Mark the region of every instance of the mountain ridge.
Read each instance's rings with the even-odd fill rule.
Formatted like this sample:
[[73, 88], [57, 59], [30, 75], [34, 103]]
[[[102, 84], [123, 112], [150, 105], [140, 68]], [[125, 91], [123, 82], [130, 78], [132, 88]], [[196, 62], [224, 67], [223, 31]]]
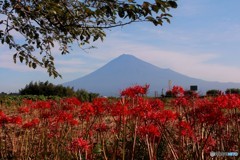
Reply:
[[87, 75], [65, 83], [62, 85], [67, 86], [74, 87], [74, 89], [84, 89], [88, 91], [93, 92], [99, 93], [104, 96], [119, 96], [120, 91], [129, 86], [139, 84], [139, 85], [150, 84], [150, 94], [148, 95], [153, 95], [156, 90], [159, 94], [163, 88], [164, 92], [168, 89], [170, 79], [174, 85], [178, 85], [183, 87], [188, 90], [191, 85], [197, 85], [200, 92], [205, 92], [210, 89], [217, 89], [225, 91], [228, 88], [236, 88], [240, 87], [240, 83], [225, 82], [218, 82], [208, 81], [190, 77], [167, 68], [168, 69], [158, 67], [150, 63], [144, 61], [132, 55], [127, 54], [123, 54], [109, 62], [105, 65]]

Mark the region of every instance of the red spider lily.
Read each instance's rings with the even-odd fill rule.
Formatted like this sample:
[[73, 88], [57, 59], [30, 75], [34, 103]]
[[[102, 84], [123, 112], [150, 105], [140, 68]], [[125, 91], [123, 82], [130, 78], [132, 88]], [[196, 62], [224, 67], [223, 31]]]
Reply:
[[38, 101], [33, 104], [35, 105], [32, 105], [32, 108], [39, 109], [50, 109], [51, 107], [51, 101]]
[[159, 137], [161, 134], [158, 127], [152, 124], [150, 124], [146, 126], [140, 126], [138, 129], [138, 133], [143, 137], [145, 137], [147, 134], [148, 136], [153, 138], [154, 137]]
[[5, 124], [9, 122], [9, 117], [6, 116], [3, 111], [0, 111], [0, 125], [1, 125]]
[[105, 124], [107, 123], [102, 122], [104, 123], [99, 123], [94, 126], [94, 130], [100, 132], [105, 132], [110, 128]]
[[138, 116], [142, 118], [146, 118], [148, 112], [151, 111], [152, 111], [152, 107], [148, 100], [141, 97], [137, 97], [136, 99], [136, 103], [134, 107], [135, 108], [130, 109], [129, 113], [130, 112], [133, 116], [139, 117]]
[[74, 152], [79, 151], [79, 150], [82, 151], [88, 151], [90, 148], [89, 142], [88, 141], [81, 138], [76, 138], [78, 139], [73, 140], [70, 145], [70, 150]]
[[54, 116], [54, 113], [53, 113], [49, 111], [46, 112], [42, 111], [44, 112], [40, 112], [39, 118], [46, 119], [50, 118], [50, 117]]
[[11, 118], [10, 116], [9, 123], [15, 124], [19, 124], [18, 125], [22, 124], [22, 117], [20, 116], [12, 116]]
[[147, 92], [149, 88], [149, 85], [142, 86], [136, 85], [137, 86], [130, 87], [126, 89], [121, 92], [121, 96], [125, 96], [134, 97], [138, 95], [145, 95]]
[[0, 111], [0, 117], [6, 116], [5, 115], [4, 113], [1, 109]]
[[152, 108], [153, 109], [158, 111], [159, 110], [163, 110], [164, 108], [164, 103], [159, 99], [151, 99], [150, 98], [149, 103]]
[[194, 138], [194, 133], [191, 126], [188, 122], [184, 121], [180, 121], [182, 122], [179, 122], [178, 126], [180, 130], [181, 135], [184, 136], [191, 138]]
[[24, 99], [22, 100], [23, 104], [24, 104], [28, 106], [32, 105], [33, 101], [32, 103], [32, 100]]
[[227, 108], [230, 109], [239, 108], [240, 110], [240, 96], [236, 94], [230, 94], [226, 95], [228, 98], [228, 104]]
[[158, 112], [151, 110], [153, 111], [148, 111], [146, 115], [147, 115], [144, 120], [147, 121], [151, 122], [155, 122], [157, 124], [164, 124], [169, 121], [169, 122], [173, 122], [176, 118], [177, 117], [176, 113], [172, 112], [174, 111], [168, 110], [158, 111]]
[[30, 112], [30, 108], [28, 107], [21, 107], [19, 108], [18, 109], [19, 113], [29, 113]]
[[60, 127], [59, 123], [57, 123], [55, 119], [50, 119], [52, 118], [48, 119], [49, 124], [48, 127], [48, 128], [50, 132], [48, 133], [48, 137], [51, 138], [55, 137], [56, 138], [60, 138], [60, 131], [59, 133], [60, 128], [59, 125]]
[[74, 105], [63, 104], [65, 105], [62, 105], [62, 109], [68, 111], [72, 111], [76, 108], [75, 107]]
[[211, 99], [207, 98], [203, 98], [201, 99], [196, 99], [195, 102], [195, 106], [193, 107], [198, 108], [200, 108], [206, 106], [216, 106], [212, 104], [214, 103], [211, 102]]
[[69, 121], [70, 125], [75, 126], [79, 124], [79, 121], [75, 119], [73, 119]]
[[22, 117], [18, 116], [13, 116], [9, 117], [7, 116], [3, 116], [5, 117], [1, 117], [0, 120], [0, 124], [18, 124], [18, 125], [22, 124]]
[[88, 120], [89, 120], [92, 115], [94, 115], [95, 111], [94, 113], [94, 109], [91, 103], [87, 102], [86, 102], [82, 104], [80, 110], [80, 116], [79, 114], [80, 117], [85, 119]]
[[[218, 124], [218, 125], [222, 126], [227, 122], [228, 118], [224, 115], [224, 111], [220, 109], [223, 107], [225, 108], [227, 105], [228, 104], [224, 102], [227, 102], [226, 97], [221, 96], [219, 97], [223, 97], [223, 99], [219, 98], [213, 99], [213, 102], [212, 99], [206, 99], [208, 98], [200, 99], [196, 100], [195, 104], [196, 104], [195, 108], [188, 112], [188, 114], [193, 120], [199, 124], [204, 124], [204, 123], [208, 125], [214, 125]], [[222, 101], [223, 102], [222, 106], [221, 103], [219, 105], [218, 106], [216, 102], [220, 102]]]
[[223, 112], [218, 108], [212, 105], [203, 106], [205, 105], [199, 107], [194, 110], [190, 111], [189, 114], [194, 119], [200, 123], [200, 124], [205, 123], [209, 125], [220, 124], [218, 125], [223, 125], [226, 121], [227, 120], [223, 114]]
[[112, 105], [111, 112], [112, 117], [113, 116], [117, 116], [128, 115], [130, 112], [128, 108], [128, 106], [124, 105], [122, 105], [119, 101], [118, 103], [113, 106]]
[[182, 87], [178, 86], [173, 86], [172, 91], [171, 89], [173, 96], [178, 97], [180, 97], [184, 96], [184, 89]]
[[76, 97], [72, 97], [70, 98], [66, 98], [62, 99], [60, 103], [64, 103], [70, 105], [80, 106], [81, 104], [81, 103]]
[[170, 110], [164, 110], [161, 112], [160, 113], [158, 116], [158, 120], [159, 119], [161, 123], [165, 123], [167, 121], [173, 121], [177, 118], [177, 114]]
[[216, 140], [211, 136], [207, 137], [209, 138], [205, 138], [201, 139], [200, 143], [203, 145], [205, 153], [209, 153], [209, 152], [213, 151], [213, 149], [216, 145]]
[[108, 99], [106, 98], [95, 98], [92, 104], [93, 104], [93, 107], [95, 111], [95, 114], [100, 115], [98, 114], [102, 114], [105, 110], [108, 104], [106, 103], [108, 103]]
[[41, 121], [37, 118], [34, 118], [33, 120], [24, 124], [23, 124], [22, 128], [27, 129], [31, 129], [37, 126], [40, 122]]
[[75, 97], [71, 97], [73, 98], [65, 98], [60, 101], [60, 103], [62, 106], [63, 110], [74, 110], [76, 106], [80, 106], [81, 104], [81, 102]]
[[184, 107], [190, 106], [188, 99], [185, 97], [178, 97], [180, 98], [176, 98], [172, 100], [172, 104], [175, 106], [179, 106]]
[[65, 111], [59, 111], [59, 113], [57, 115], [56, 122], [59, 123], [69, 122], [73, 120], [73, 116], [72, 113], [69, 113]]
[[229, 109], [240, 108], [240, 99], [239, 95], [233, 94], [229, 94], [225, 95], [222, 95], [215, 98], [213, 100], [214, 105], [220, 107], [220, 108]]
[[[208, 159], [210, 151], [238, 151], [239, 124], [240, 120], [239, 116], [240, 96], [236, 95], [223, 95], [203, 98], [181, 95], [181, 89], [176, 87], [176, 96], [170, 104], [168, 99], [166, 105], [170, 110], [166, 110], [162, 101], [158, 99], [152, 99], [141, 95], [145, 92], [134, 86], [125, 92], [125, 97], [112, 100], [113, 99], [100, 98], [94, 99], [92, 103], [81, 103], [74, 99], [68, 98], [57, 101], [43, 101], [29, 102], [29, 105], [22, 105], [18, 110], [19, 113], [27, 113], [29, 107], [30, 111], [29, 115], [22, 114], [27, 120], [19, 127], [15, 124], [21, 124], [22, 118], [16, 114], [12, 113], [13, 110], [6, 110], [13, 115], [5, 115], [6, 112], [0, 111], [0, 130], [2, 130], [2, 139], [0, 138], [2, 144], [6, 143], [9, 146], [11, 138], [14, 146], [16, 142], [21, 142], [22, 146], [30, 146], [24, 147], [18, 151], [12, 153], [23, 158], [26, 154], [34, 158], [36, 153], [42, 154], [45, 149], [42, 145], [45, 140], [41, 139], [46, 136], [54, 139], [47, 139], [47, 150], [50, 149], [52, 154], [56, 155], [56, 159], [61, 159], [61, 154], [59, 151], [66, 153], [65, 157], [71, 154], [76, 159], [98, 159], [104, 156], [104, 159], [123, 159], [124, 154], [126, 159], [136, 159], [147, 158], [145, 155], [149, 154], [149, 159], [155, 159], [159, 158], [157, 149], [163, 146], [165, 151], [161, 156], [166, 159]], [[6, 149], [10, 147], [3, 146], [3, 153], [7, 153]], [[30, 134], [25, 134], [28, 129], [32, 129]], [[34, 143], [28, 143], [29, 138], [33, 139]], [[96, 148], [101, 152], [94, 153]], [[61, 145], [67, 142], [67, 146]], [[76, 137], [81, 134], [82, 138]], [[13, 132], [9, 134], [9, 137], [7, 132]], [[33, 119], [35, 117], [39, 118]]]
[[22, 124], [22, 117], [20, 116], [9, 116], [5, 115], [3, 111], [0, 111], [0, 125], [9, 124], [18, 124], [18, 125]]
[[6, 117], [5, 113], [1, 110], [0, 111], [0, 118]]
[[228, 108], [228, 96], [224, 95], [220, 95], [222, 96], [218, 96], [213, 99], [213, 101], [214, 105], [219, 107], [222, 108]]

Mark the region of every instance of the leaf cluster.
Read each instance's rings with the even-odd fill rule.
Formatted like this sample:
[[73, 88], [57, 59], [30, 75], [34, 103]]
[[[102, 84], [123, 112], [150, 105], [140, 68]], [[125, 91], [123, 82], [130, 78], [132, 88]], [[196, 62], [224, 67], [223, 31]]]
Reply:
[[[169, 17], [172, 16], [168, 13], [171, 8], [177, 8], [177, 3], [173, 0], [166, 0], [144, 1], [143, 3], [133, 0], [0, 0], [0, 40], [2, 44], [7, 44], [11, 50], [15, 48], [16, 52], [13, 57], [15, 64], [17, 60], [23, 63], [34, 69], [39, 66], [47, 69], [50, 76], [56, 77], [61, 76], [56, 69], [54, 63], [54, 57], [52, 53], [52, 48], [58, 48], [61, 54], [68, 54], [73, 42], [77, 42], [81, 48], [95, 41], [100, 40], [102, 41], [106, 35], [105, 30], [110, 28], [124, 26], [136, 22], [150, 22], [157, 26], [162, 25], [164, 21], [170, 22]], [[20, 41], [16, 38], [16, 34], [21, 36], [25, 41]]]
[[22, 95], [30, 95], [45, 96], [49, 96], [68, 97], [76, 97], [82, 102], [91, 101], [95, 98], [99, 96], [99, 95], [100, 94], [96, 93], [89, 92], [83, 89], [79, 89], [75, 91], [73, 87], [65, 87], [61, 85], [55, 85], [47, 81], [45, 82], [31, 82], [28, 84], [23, 88], [19, 90], [19, 94]]
[[213, 89], [209, 90], [206, 92], [207, 97], [208, 96], [218, 96], [222, 94], [221, 90]]
[[240, 94], [240, 88], [230, 88], [226, 89], [225, 93], [228, 94]]
[[47, 81], [45, 82], [31, 82], [25, 86], [26, 87], [19, 90], [20, 95], [38, 95], [51, 96], [70, 97], [75, 95], [73, 88], [67, 87], [65, 87], [61, 85], [54, 85], [52, 84]]

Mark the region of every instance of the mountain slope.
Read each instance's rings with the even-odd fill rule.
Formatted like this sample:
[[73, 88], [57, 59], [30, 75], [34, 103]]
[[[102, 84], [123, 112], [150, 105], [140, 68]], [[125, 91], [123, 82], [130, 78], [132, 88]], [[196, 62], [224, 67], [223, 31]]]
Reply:
[[240, 84], [234, 83], [228, 83], [210, 82], [198, 79], [193, 78], [180, 74], [169, 69], [163, 69], [141, 60], [131, 55], [123, 54], [97, 70], [83, 77], [63, 84], [65, 86], [70, 86], [75, 88], [73, 89], [85, 89], [91, 92], [96, 92], [102, 95], [107, 96], [118, 96], [121, 90], [129, 86], [136, 84], [144, 85], [145, 84], [150, 84], [150, 90], [149, 94], [153, 95], [154, 91], [158, 91], [159, 94], [163, 89], [165, 92], [168, 87], [168, 83], [170, 79], [174, 85], [178, 85], [182, 86], [188, 90], [190, 85], [197, 85], [200, 91], [204, 94], [207, 90], [211, 89], [215, 89], [226, 90], [226, 88], [236, 88], [240, 87]]

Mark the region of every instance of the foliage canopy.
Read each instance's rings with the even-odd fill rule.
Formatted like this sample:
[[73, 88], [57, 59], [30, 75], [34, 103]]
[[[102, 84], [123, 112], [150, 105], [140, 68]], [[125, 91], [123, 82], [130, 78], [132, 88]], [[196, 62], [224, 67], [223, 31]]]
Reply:
[[[59, 48], [61, 54], [65, 54], [69, 53], [69, 48], [73, 42], [78, 42], [79, 46], [83, 48], [87, 44], [97, 40], [103, 40], [106, 35], [105, 30], [109, 28], [117, 27], [127, 25], [136, 22], [140, 22], [147, 21], [152, 23], [157, 26], [162, 25], [164, 21], [170, 22], [169, 17], [172, 17], [169, 13], [170, 9], [177, 7], [177, 3], [173, 0], [160, 0], [139, 2], [134, 0], [0, 0], [0, 40], [2, 44], [7, 44], [10, 49], [14, 48], [17, 52], [13, 55], [14, 63], [18, 60], [23, 63], [24, 62], [30, 67], [35, 69], [38, 66], [46, 68], [50, 76], [56, 77], [61, 76], [56, 70], [54, 63], [54, 57], [50, 51], [55, 47]], [[23, 42], [14, 37], [16, 34], [20, 35], [26, 40]]]
[[53, 96], [58, 96], [62, 97], [71, 96], [69, 97], [74, 96], [75, 92], [74, 92], [73, 88], [67, 87], [65, 87], [61, 85], [54, 85], [52, 84], [47, 81], [45, 82], [34, 82], [36, 83], [31, 82], [25, 86], [25, 88], [19, 90], [20, 95], [36, 95]]
[[240, 94], [240, 88], [229, 88], [224, 92], [227, 94]]
[[74, 91], [74, 89], [70, 87], [65, 87], [61, 85], [55, 85], [47, 81], [45, 82], [31, 82], [25, 86], [25, 88], [20, 89], [19, 92], [20, 95], [30, 95], [47, 96], [51, 96], [68, 97], [72, 97], [74, 96], [78, 98], [81, 102], [90, 101], [99, 96], [99, 94], [86, 91], [87, 90], [82, 89]]

